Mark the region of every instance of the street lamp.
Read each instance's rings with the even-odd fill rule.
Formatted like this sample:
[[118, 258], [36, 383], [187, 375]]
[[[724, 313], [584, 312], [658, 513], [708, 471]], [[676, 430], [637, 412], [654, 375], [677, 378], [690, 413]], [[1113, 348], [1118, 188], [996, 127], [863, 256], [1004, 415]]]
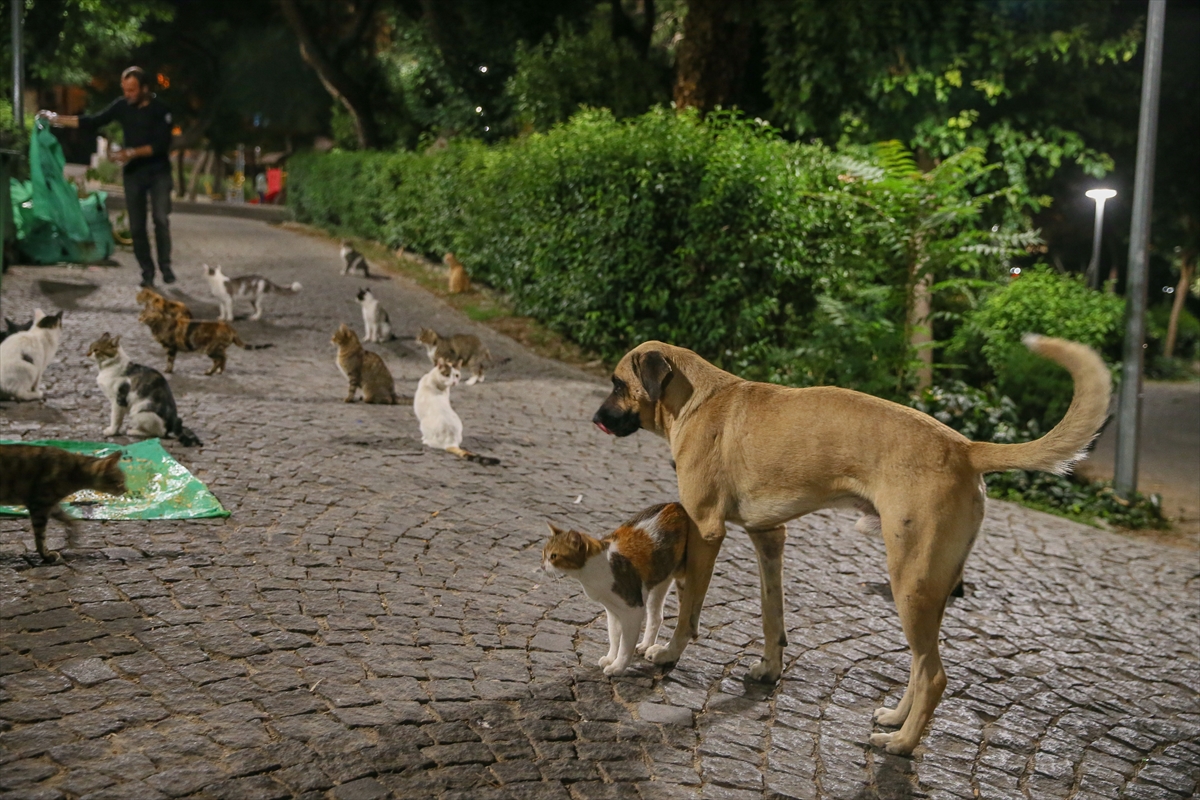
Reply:
[[1101, 188], [1087, 191], [1086, 196], [1094, 200], [1096, 205], [1092, 255], [1087, 271], [1087, 280], [1090, 287], [1099, 288], [1099, 265], [1103, 218], [1105, 202], [1118, 194], [1115, 190]]

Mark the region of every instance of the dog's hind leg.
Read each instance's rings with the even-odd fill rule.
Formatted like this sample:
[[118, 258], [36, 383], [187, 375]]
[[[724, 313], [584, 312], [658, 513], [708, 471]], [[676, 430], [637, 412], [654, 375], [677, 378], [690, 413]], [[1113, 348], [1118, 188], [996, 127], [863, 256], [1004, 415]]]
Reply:
[[940, 629], [948, 597], [959, 579], [982, 518], [983, 498], [968, 490], [928, 505], [937, 512], [931, 520], [928, 512], [915, 511], [883, 516], [883, 531], [893, 594], [904, 632], [912, 652], [912, 663], [908, 687], [896, 710], [877, 710], [875, 718], [882, 724], [901, 724], [900, 731], [873, 734], [869, 741], [893, 754], [908, 755], [916, 747], [946, 687], [946, 677], [939, 651]]
[[763, 658], [749, 670], [749, 675], [752, 679], [768, 683], [775, 683], [781, 677], [783, 649], [786, 645], [786, 629], [783, 617], [782, 559], [787, 531], [783, 525], [767, 531], [747, 531], [756, 550], [759, 564], [761, 609], [764, 638]]
[[725, 533], [724, 517], [716, 516], [700, 524], [691, 516], [687, 546], [685, 577], [679, 588], [679, 611], [675, 629], [668, 644], [652, 644], [645, 652], [646, 659], [658, 664], [676, 663], [690, 641], [698, 635], [698, 620], [715, 564]]

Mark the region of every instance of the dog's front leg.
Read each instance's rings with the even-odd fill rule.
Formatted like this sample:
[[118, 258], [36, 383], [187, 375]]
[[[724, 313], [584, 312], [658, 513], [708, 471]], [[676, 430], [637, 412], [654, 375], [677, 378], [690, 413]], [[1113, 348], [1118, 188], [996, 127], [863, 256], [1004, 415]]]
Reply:
[[777, 682], [781, 676], [783, 649], [787, 644], [783, 613], [782, 558], [786, 535], [785, 526], [765, 531], [748, 531], [757, 553], [759, 563], [761, 608], [764, 637], [763, 658], [749, 670], [749, 675], [752, 679], [768, 683]]
[[645, 658], [657, 664], [676, 663], [689, 642], [698, 635], [698, 620], [712, 575], [718, 553], [725, 534], [724, 520], [719, 518], [701, 526], [694, 522], [689, 525], [686, 560], [687, 564], [685, 577], [678, 587], [679, 613], [671, 640], [666, 645], [654, 644], [647, 648]]

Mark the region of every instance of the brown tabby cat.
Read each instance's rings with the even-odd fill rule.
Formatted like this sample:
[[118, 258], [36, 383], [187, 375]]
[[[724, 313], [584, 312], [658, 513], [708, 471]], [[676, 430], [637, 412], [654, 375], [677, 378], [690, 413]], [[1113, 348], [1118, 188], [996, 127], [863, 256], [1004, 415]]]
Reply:
[[247, 350], [263, 349], [274, 346], [270, 344], [249, 345], [242, 341], [236, 331], [229, 323], [222, 321], [200, 321], [192, 319], [190, 310], [181, 303], [168, 300], [148, 289], [142, 289], [138, 297], [146, 296], [139, 321], [146, 324], [154, 337], [164, 348], [167, 354], [167, 365], [163, 372], [172, 373], [177, 352], [203, 352], [212, 359], [212, 366], [203, 374], [210, 375], [224, 371], [226, 360], [225, 351], [232, 344]]
[[471, 385], [484, 380], [484, 370], [494, 364], [489, 350], [476, 335], [459, 334], [448, 337], [441, 336], [434, 330], [427, 328], [421, 328], [417, 340], [424, 345], [431, 363], [435, 365], [441, 360], [460, 368], [465, 373], [470, 371], [471, 377], [465, 381], [466, 385]]
[[452, 252], [447, 252], [444, 257], [443, 261], [449, 268], [449, 293], [454, 294], [461, 293], [469, 291], [471, 286], [469, 277], [464, 265], [458, 260]]
[[122, 453], [116, 452], [103, 459], [69, 452], [55, 447], [9, 444], [0, 446], [0, 504], [24, 505], [29, 511], [37, 550], [44, 562], [59, 561], [59, 552], [46, 549], [45, 530], [50, 515], [64, 524], [68, 530], [68, 544], [74, 545], [75, 530], [74, 521], [66, 515], [59, 504], [62, 499], [80, 490], [87, 489], [120, 496], [126, 492], [124, 474], [118, 464]]
[[376, 354], [363, 348], [355, 332], [343, 323], [338, 327], [330, 341], [338, 347], [337, 362], [338, 367], [348, 380], [350, 388], [344, 402], [355, 402], [358, 388], [362, 389], [364, 403], [396, 404], [398, 400], [395, 391], [393, 378], [382, 358]]

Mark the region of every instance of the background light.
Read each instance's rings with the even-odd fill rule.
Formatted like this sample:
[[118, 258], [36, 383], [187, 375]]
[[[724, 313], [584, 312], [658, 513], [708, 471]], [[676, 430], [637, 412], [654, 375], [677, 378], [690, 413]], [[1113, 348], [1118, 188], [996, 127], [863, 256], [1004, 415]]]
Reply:
[[1116, 196], [1117, 192], [1114, 190], [1100, 188], [1102, 189], [1092, 189], [1085, 192], [1086, 196], [1094, 200], [1099, 201], [1106, 200]]

